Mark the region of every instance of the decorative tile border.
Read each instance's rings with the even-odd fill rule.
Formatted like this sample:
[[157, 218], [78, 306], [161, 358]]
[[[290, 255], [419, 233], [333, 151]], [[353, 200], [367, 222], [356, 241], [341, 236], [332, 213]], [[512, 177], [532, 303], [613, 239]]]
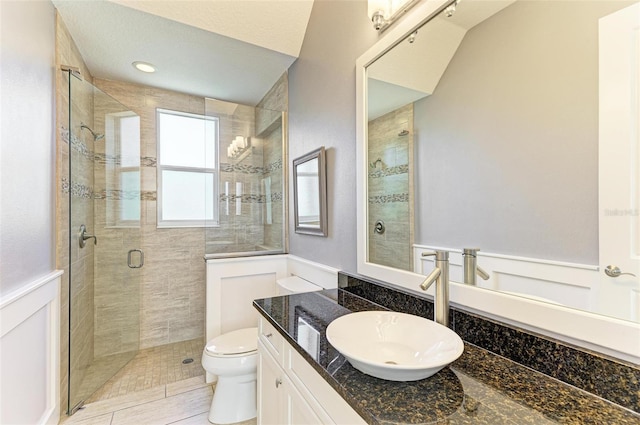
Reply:
[[245, 174], [264, 174], [264, 168], [251, 165], [244, 164], [240, 164], [220, 163], [220, 172], [236, 173]]
[[[71, 133], [71, 143], [70, 145], [72, 150], [77, 152], [87, 159], [93, 161], [94, 159], [94, 152], [89, 149], [78, 137]], [[68, 129], [61, 127], [60, 132], [61, 138], [63, 142], [69, 144], [69, 137], [70, 133]]]
[[136, 199], [153, 201], [157, 200], [157, 195], [156, 191], [133, 191], [111, 190], [106, 190], [106, 189], [95, 193], [94, 199], [103, 200], [134, 200]]
[[[121, 161], [120, 158], [122, 157], [119, 155], [111, 155], [104, 153], [94, 153], [94, 160], [98, 163], [104, 165], [120, 165]], [[152, 157], [139, 157], [139, 167], [156, 167], [157, 163], [156, 158]]]
[[[227, 195], [221, 194], [220, 197], [220, 202], [225, 202], [227, 201], [234, 202], [240, 199], [242, 203], [266, 203], [266, 195], [245, 194], [238, 196], [234, 194]], [[271, 193], [271, 202], [275, 202], [282, 201], [283, 197], [282, 193], [278, 192], [279, 193]]]
[[399, 202], [409, 202], [409, 193], [399, 193], [395, 194], [390, 194], [375, 196], [368, 196], [368, 204], [383, 204]]
[[282, 170], [283, 166], [282, 160], [281, 158], [276, 161], [267, 165], [264, 169], [264, 174], [268, 174], [272, 173], [276, 171]]
[[268, 174], [282, 169], [282, 159], [278, 159], [278, 160], [272, 163], [266, 165], [266, 167], [262, 167], [245, 164], [219, 163], [220, 172], [234, 173], [245, 174]]
[[[511, 327], [489, 319], [451, 307], [450, 314], [451, 327], [466, 342], [473, 344], [551, 377], [601, 397], [640, 414], [640, 367], [608, 358], [598, 353], [591, 352], [517, 328]], [[433, 319], [433, 303], [426, 299], [420, 298], [396, 288], [390, 288], [386, 283], [365, 277], [339, 272], [338, 277], [341, 288], [390, 309]]]
[[401, 174], [406, 174], [409, 172], [409, 168], [408, 164], [401, 165], [379, 169], [373, 171], [369, 171], [368, 176], [370, 178], [380, 178], [388, 176], [396, 175]]
[[92, 199], [94, 196], [93, 188], [75, 182], [70, 184], [68, 179], [64, 176], [61, 180], [61, 188], [63, 194], [68, 194], [70, 193], [72, 197], [87, 199]]

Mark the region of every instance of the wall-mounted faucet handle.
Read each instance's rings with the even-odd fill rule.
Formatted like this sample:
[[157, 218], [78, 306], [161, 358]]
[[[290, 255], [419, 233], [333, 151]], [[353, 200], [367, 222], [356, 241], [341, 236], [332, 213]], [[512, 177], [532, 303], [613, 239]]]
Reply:
[[80, 227], [78, 235], [80, 248], [84, 248], [88, 239], [94, 239], [94, 245], [97, 245], [97, 238], [95, 235], [91, 235], [86, 233], [87, 230], [85, 225], [83, 223]]

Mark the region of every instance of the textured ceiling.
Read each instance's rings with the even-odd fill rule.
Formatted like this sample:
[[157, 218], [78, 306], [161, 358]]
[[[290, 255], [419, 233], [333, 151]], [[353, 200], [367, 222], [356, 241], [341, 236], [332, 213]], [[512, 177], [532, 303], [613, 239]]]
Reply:
[[[245, 104], [255, 105], [298, 56], [313, 4], [313, 0], [240, 0], [158, 1], [52, 0], [77, 45], [93, 77], [137, 83]], [[131, 66], [133, 61], [143, 61], [155, 64], [158, 72], [151, 74], [140, 73]]]

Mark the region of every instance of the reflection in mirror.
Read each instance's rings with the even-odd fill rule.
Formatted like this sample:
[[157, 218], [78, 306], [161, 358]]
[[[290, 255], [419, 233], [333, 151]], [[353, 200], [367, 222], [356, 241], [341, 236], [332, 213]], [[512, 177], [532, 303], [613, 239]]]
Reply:
[[[639, 49], [623, 35], [638, 24], [638, 1], [466, 1], [457, 4], [453, 15], [449, 8], [396, 45], [367, 68], [368, 142], [368, 262], [427, 274], [432, 265], [421, 259], [420, 252], [436, 248], [452, 250], [451, 280], [463, 282], [462, 249], [480, 247], [477, 263], [492, 276], [476, 285], [633, 321], [640, 321], [640, 243], [638, 126], [637, 97], [638, 69], [629, 68], [626, 75], [617, 74]], [[612, 277], [604, 272], [609, 265], [632, 274]], [[386, 231], [377, 233], [376, 222], [383, 219]], [[625, 141], [612, 149], [614, 139]], [[608, 196], [619, 192], [619, 199]]]
[[327, 217], [326, 178], [325, 174], [326, 166], [324, 146], [313, 151], [293, 161], [294, 199], [295, 233], [327, 236]]

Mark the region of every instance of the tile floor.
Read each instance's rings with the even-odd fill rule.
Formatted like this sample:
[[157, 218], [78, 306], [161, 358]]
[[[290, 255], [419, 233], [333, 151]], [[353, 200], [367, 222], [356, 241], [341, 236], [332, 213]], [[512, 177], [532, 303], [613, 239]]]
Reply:
[[[84, 402], [86, 404], [121, 396], [203, 375], [204, 371], [201, 366], [201, 358], [204, 341], [200, 339], [190, 340], [151, 348], [142, 350], [117, 373]], [[193, 358], [193, 363], [183, 365], [182, 361], [187, 358]]]
[[[214, 389], [211, 385], [205, 383], [204, 372], [200, 364], [200, 357], [203, 343], [200, 339], [143, 350], [109, 381], [88, 399], [84, 406], [72, 416], [62, 418], [60, 425], [157, 425], [210, 425], [207, 418]], [[182, 365], [182, 360], [187, 357], [194, 358], [194, 363]], [[237, 425], [255, 425], [257, 420], [253, 419]]]

